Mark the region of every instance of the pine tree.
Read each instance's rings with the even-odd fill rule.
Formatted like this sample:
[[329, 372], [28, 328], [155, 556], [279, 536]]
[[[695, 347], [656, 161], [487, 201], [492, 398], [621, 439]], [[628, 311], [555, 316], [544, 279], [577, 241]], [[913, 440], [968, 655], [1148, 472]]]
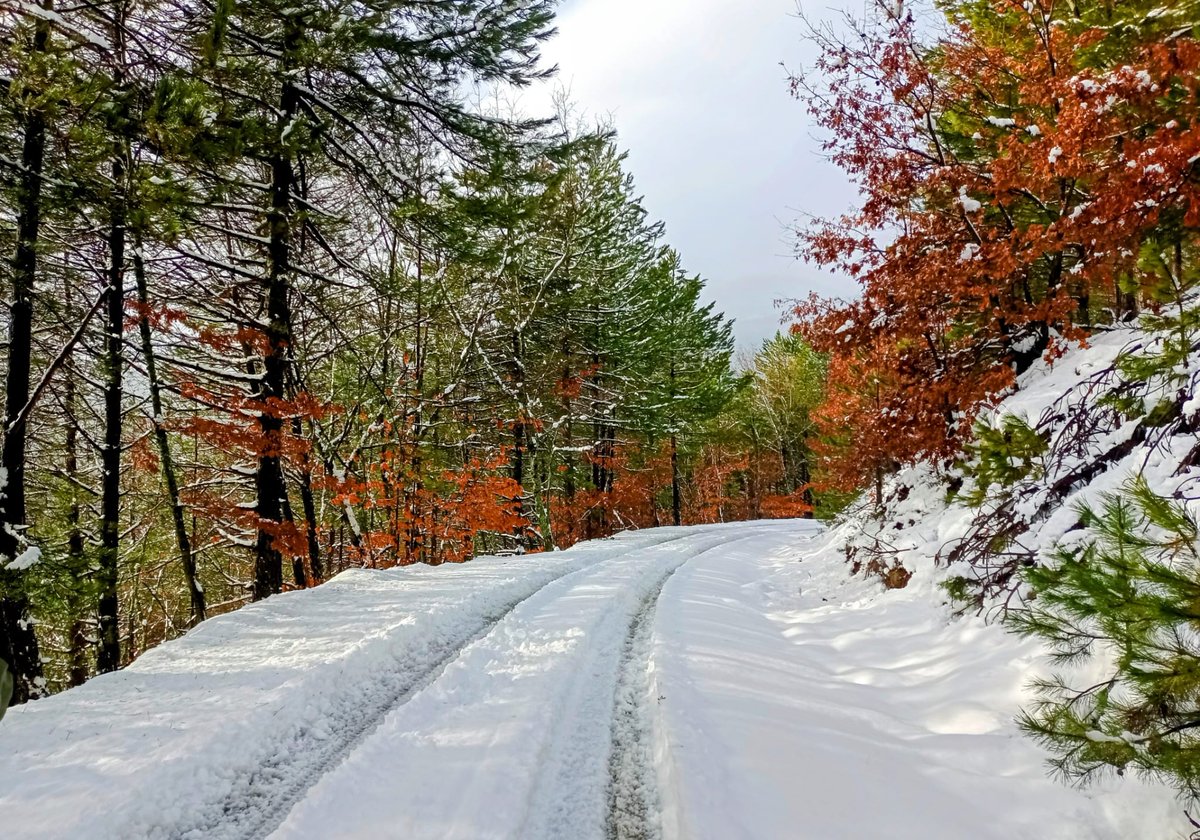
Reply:
[[733, 344], [731, 323], [714, 310], [713, 304], [701, 304], [700, 299], [705, 283], [697, 277], [689, 277], [683, 272], [678, 255], [673, 252], [666, 255], [658, 267], [654, 306], [655, 322], [649, 340], [653, 347], [652, 389], [638, 410], [651, 437], [665, 438], [668, 444], [671, 469], [671, 519], [676, 526], [682, 524], [683, 459], [691, 445], [698, 442], [700, 427], [717, 414], [731, 396], [734, 385], [730, 364]]
[[[25, 571], [37, 556], [37, 549], [28, 545], [22, 531], [27, 527], [26, 486], [29, 399], [33, 359], [34, 297], [38, 274], [38, 240], [42, 232], [43, 194], [47, 138], [47, 115], [55, 88], [55, 70], [61, 67], [58, 45], [52, 41], [50, 21], [39, 18], [21, 26], [14, 39], [13, 52], [24, 54], [6, 90], [21, 150], [15, 199], [17, 214], [15, 254], [12, 259], [12, 297], [9, 312], [3, 441], [0, 477], [3, 483], [3, 506], [0, 510], [0, 658], [12, 668], [15, 702], [20, 703], [40, 694], [44, 683], [41, 657], [32, 619]], [[43, 0], [43, 9], [52, 9], [50, 0]]]
[[1027, 609], [1012, 615], [1018, 631], [1047, 641], [1059, 667], [1096, 660], [1104, 670], [1106, 677], [1081, 684], [1069, 669], [1037, 683], [1038, 703], [1022, 716], [1021, 726], [1055, 753], [1050, 765], [1063, 779], [1086, 784], [1107, 771], [1135, 772], [1160, 779], [1193, 799], [1200, 795], [1200, 648], [1194, 630], [1200, 598], [1200, 537], [1194, 512], [1185, 503], [1154, 493], [1140, 477], [1117, 493], [1105, 494], [1100, 507], [1080, 509], [1084, 531], [1075, 539], [1062, 542], [1053, 563], [1028, 569], [1023, 575], [1035, 598]]

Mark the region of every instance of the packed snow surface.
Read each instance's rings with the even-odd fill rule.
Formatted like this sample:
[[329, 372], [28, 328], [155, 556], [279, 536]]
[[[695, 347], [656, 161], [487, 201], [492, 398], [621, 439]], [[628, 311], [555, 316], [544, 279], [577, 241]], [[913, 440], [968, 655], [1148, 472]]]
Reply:
[[347, 573], [318, 589], [282, 596], [214, 620], [146, 655], [125, 671], [13, 711], [0, 726], [0, 819], [7, 838], [212, 837], [599, 840], [610, 838], [836, 840], [840, 838], [1130, 840], [1187, 836], [1180, 807], [1166, 790], [1127, 779], [1081, 793], [1046, 778], [1041, 751], [1017, 732], [1013, 720], [1041, 658], [1038, 648], [978, 619], [954, 619], [926, 582], [888, 593], [871, 581], [850, 578], [832, 537], [808, 522], [782, 521], [637, 532], [550, 554], [481, 559], [462, 566]]

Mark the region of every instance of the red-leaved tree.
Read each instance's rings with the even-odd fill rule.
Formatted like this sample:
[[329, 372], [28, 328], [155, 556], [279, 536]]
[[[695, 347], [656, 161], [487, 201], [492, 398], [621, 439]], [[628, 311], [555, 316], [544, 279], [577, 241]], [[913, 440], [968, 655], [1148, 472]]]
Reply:
[[[946, 25], [934, 33], [901, 6], [879, 3], [870, 21], [810, 28], [822, 51], [815, 73], [793, 77], [793, 89], [828, 135], [825, 148], [861, 191], [857, 208], [838, 219], [815, 220], [799, 233], [802, 257], [856, 278], [862, 294], [851, 303], [811, 299], [796, 307], [797, 329], [814, 347], [832, 355], [828, 402], [818, 414], [830, 473], [841, 486], [863, 486], [905, 461], [951, 456], [960, 447], [977, 410], [1011, 384], [1015, 375], [1101, 324], [1128, 319], [1136, 310], [1148, 284], [1163, 282], [1162, 266], [1147, 267], [1145, 248], [1162, 250], [1166, 260], [1193, 240], [1198, 218], [1196, 96], [1200, 50], [1187, 29], [1140, 3], [1122, 4], [1121, 15], [1142, 21], [1137, 27], [1114, 26], [1112, 3], [994, 0], [942, 5]], [[854, 428], [853, 445], [839, 433]], [[1173, 244], [1162, 249], [1164, 230]]]

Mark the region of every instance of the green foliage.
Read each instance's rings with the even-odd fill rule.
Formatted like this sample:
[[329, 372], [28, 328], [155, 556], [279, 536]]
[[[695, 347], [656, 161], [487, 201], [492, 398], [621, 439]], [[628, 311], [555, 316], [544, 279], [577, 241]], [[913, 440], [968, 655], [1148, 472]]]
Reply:
[[[1105, 495], [1099, 509], [1080, 507], [1083, 533], [1059, 546], [1053, 563], [1025, 570], [1024, 579], [1035, 595], [1028, 608], [1009, 616], [1017, 632], [1047, 641], [1059, 672], [1036, 683], [1037, 702], [1021, 716], [1020, 725], [1052, 752], [1051, 767], [1068, 781], [1084, 784], [1105, 771], [1133, 771], [1166, 781], [1188, 797], [1200, 797], [1200, 624], [1200, 551], [1196, 519], [1184, 504], [1156, 493], [1139, 476], [1118, 492]], [[1105, 677], [1083, 679], [1071, 667], [1082, 664], [1102, 666]]]
[[1005, 489], [1040, 473], [1042, 456], [1047, 452], [1048, 443], [1044, 436], [1019, 417], [1006, 414], [997, 425], [984, 419], [976, 423], [974, 440], [965, 447], [965, 458], [962, 464], [963, 471], [973, 481], [964, 498], [971, 506], [979, 507], [995, 493], [995, 488]]
[[1126, 420], [1138, 419], [1146, 415], [1145, 401], [1140, 394], [1129, 388], [1118, 388], [1109, 391], [1101, 396], [1097, 403], [1101, 406], [1109, 408], [1116, 412]]
[[716, 417], [733, 396], [737, 385], [730, 366], [733, 346], [732, 324], [709, 303], [701, 303], [705, 283], [701, 278], [686, 276], [677, 253], [669, 250], [647, 276], [646, 292], [652, 314], [643, 339], [650, 349], [645, 359], [649, 364], [649, 374], [639, 413], [645, 420], [644, 427], [652, 439], [670, 436], [688, 437], [691, 430]]
[[204, 44], [204, 57], [210, 62], [215, 62], [223, 49], [228, 31], [230, 18], [234, 9], [234, 0], [216, 0], [213, 9], [211, 25]]
[[1200, 333], [1200, 307], [1195, 306], [1195, 295], [1200, 286], [1200, 264], [1196, 247], [1177, 213], [1169, 213], [1143, 245], [1139, 258], [1140, 277], [1123, 282], [1127, 292], [1140, 291], [1152, 306], [1141, 317], [1142, 328], [1158, 337], [1158, 342], [1142, 352], [1125, 354], [1118, 363], [1122, 373], [1129, 379], [1144, 381], [1160, 378], [1171, 385], [1185, 381], [1190, 372], [1190, 363], [1198, 349]]
[[754, 356], [741, 359], [742, 375], [738, 378], [732, 397], [713, 424], [714, 440], [732, 451], [747, 453], [753, 466], [754, 484], [763, 495], [788, 496], [801, 495], [817, 519], [832, 519], [858, 495], [855, 491], [840, 491], [823, 486], [811, 445], [818, 432], [814, 413], [825, 400], [829, 361], [827, 355], [819, 352], [798, 335], [780, 333], [764, 342]]
[[977, 596], [975, 591], [976, 581], [964, 576], [955, 576], [942, 581], [940, 585], [954, 605], [965, 605], [977, 603]]
[[844, 491], [833, 488], [819, 488], [813, 490], [814, 506], [814, 518], [826, 522], [833, 520], [859, 498], [861, 492], [855, 491]]

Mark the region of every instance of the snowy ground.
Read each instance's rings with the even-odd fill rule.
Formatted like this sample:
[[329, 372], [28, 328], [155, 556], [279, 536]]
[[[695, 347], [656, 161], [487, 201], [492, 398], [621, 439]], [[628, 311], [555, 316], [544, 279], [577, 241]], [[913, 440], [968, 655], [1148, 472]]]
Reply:
[[1044, 778], [1040, 752], [1011, 723], [1038, 657], [1036, 648], [975, 620], [952, 621], [925, 581], [885, 594], [872, 582], [847, 579], [845, 564], [809, 522], [776, 522], [645, 531], [549, 555], [475, 561], [464, 566], [349, 573], [314, 591], [287, 595], [218, 619], [147, 655], [126, 671], [14, 711], [0, 726], [0, 837], [9, 838], [227, 837], [584, 840], [675, 838], [829, 840], [843, 838], [1155, 840], [1188, 835], [1180, 808], [1164, 790], [1129, 781], [1081, 794]]

